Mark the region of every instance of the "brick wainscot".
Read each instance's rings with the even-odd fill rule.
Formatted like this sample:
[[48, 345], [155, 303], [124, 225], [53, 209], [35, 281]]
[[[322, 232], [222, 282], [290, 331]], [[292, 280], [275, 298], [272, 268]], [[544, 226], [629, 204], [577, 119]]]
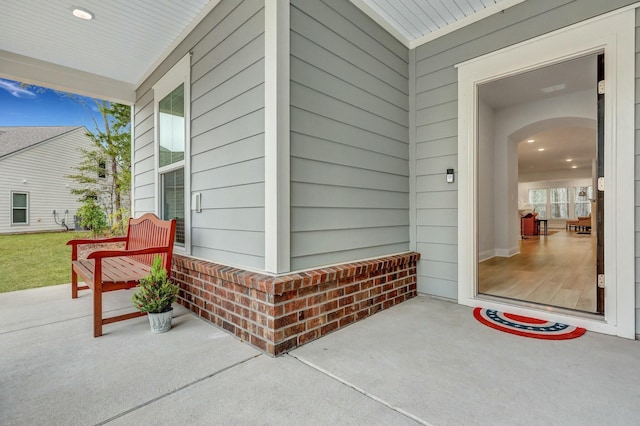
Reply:
[[214, 323], [244, 341], [274, 357], [413, 297], [417, 295], [416, 270], [419, 253], [411, 252], [403, 254], [338, 265], [281, 276], [271, 276], [174, 254], [172, 277], [181, 287], [179, 302], [203, 318]]

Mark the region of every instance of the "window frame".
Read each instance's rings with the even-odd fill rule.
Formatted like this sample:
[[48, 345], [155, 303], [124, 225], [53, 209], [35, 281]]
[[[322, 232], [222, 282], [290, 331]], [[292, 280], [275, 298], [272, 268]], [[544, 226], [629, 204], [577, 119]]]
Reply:
[[[539, 215], [538, 219], [547, 219], [549, 199], [549, 193], [548, 188], [529, 188], [527, 194], [528, 200], [528, 204], [530, 204]], [[544, 207], [544, 211], [538, 210], [538, 206], [543, 204], [541, 203], [533, 203], [531, 200], [531, 195], [532, 191], [544, 191], [545, 195]]]
[[[570, 187], [566, 186], [558, 187], [559, 186], [555, 186], [547, 188], [548, 198], [549, 213], [547, 219], [560, 220], [568, 220], [571, 216], [571, 198], [570, 200], [571, 194]], [[553, 190], [564, 190], [566, 193], [566, 201], [560, 202], [554, 202], [552, 194]], [[554, 210], [552, 205], [566, 205], [566, 216], [553, 217]]]
[[[574, 218], [578, 219], [576, 218], [583, 216], [587, 216], [592, 214], [592, 206], [593, 188], [591, 184], [587, 186], [574, 186]], [[578, 205], [584, 205], [588, 206], [589, 211], [587, 215], [579, 215], [577, 211]], [[585, 200], [578, 200], [580, 189], [583, 189], [586, 193]], [[588, 195], [591, 193], [591, 196]]]
[[[11, 191], [11, 207], [10, 211], [11, 219], [11, 226], [28, 226], [30, 221], [29, 220], [29, 209], [30, 199], [29, 201], [30, 196], [29, 192], [25, 191]], [[26, 195], [26, 207], [14, 207], [14, 194]], [[14, 222], [14, 210], [18, 209], [25, 210], [25, 222]]]
[[[156, 208], [156, 213], [159, 217], [163, 217], [163, 175], [182, 169], [184, 174], [184, 246], [174, 243], [174, 250], [186, 254], [190, 254], [191, 248], [191, 221], [190, 196], [191, 192], [190, 185], [191, 178], [190, 163], [190, 132], [191, 122], [190, 118], [191, 102], [191, 89], [190, 78], [191, 66], [190, 59], [191, 55], [187, 54], [175, 65], [153, 86], [154, 106], [154, 152]], [[184, 85], [184, 158], [168, 165], [160, 166], [160, 141], [159, 137], [160, 127], [159, 103], [182, 84]]]

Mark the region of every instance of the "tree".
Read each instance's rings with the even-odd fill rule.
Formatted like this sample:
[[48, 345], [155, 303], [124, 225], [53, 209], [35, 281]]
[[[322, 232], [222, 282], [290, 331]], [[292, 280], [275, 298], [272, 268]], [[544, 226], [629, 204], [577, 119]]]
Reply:
[[[79, 188], [73, 188], [71, 192], [80, 196], [80, 201], [84, 201], [88, 198], [97, 199], [109, 213], [113, 230], [120, 234], [124, 233], [124, 223], [129, 213], [128, 208], [122, 206], [122, 200], [130, 193], [131, 181], [131, 168], [130, 106], [99, 100], [94, 100], [103, 120], [104, 130], [102, 130], [94, 118], [95, 130], [86, 133], [96, 146], [96, 150], [82, 150], [84, 158], [83, 162], [76, 168], [77, 174], [68, 176], [79, 184]], [[77, 99], [85, 108], [86, 104], [81, 100]], [[106, 176], [106, 179], [99, 176]]]

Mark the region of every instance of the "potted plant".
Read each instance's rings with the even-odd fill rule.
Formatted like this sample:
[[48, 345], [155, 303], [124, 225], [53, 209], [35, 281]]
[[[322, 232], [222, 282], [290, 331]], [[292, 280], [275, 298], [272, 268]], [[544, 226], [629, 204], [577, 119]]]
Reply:
[[133, 295], [132, 300], [136, 308], [142, 312], [148, 313], [152, 333], [162, 333], [168, 331], [171, 327], [171, 321], [173, 314], [172, 304], [177, 298], [179, 290], [179, 286], [173, 283], [168, 277], [166, 269], [162, 267], [162, 257], [156, 256], [150, 270], [148, 275], [142, 278], [139, 283], [137, 292]]

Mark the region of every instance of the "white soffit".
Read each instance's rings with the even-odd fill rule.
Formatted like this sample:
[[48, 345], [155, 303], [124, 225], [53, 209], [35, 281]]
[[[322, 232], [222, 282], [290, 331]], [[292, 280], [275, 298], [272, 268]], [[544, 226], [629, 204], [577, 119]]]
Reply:
[[[151, 68], [156, 64], [217, 4], [219, 0], [189, 0], [157, 2], [153, 0], [29, 0], [3, 0], [0, 18], [0, 51], [90, 74], [120, 82], [129, 87], [140, 84]], [[76, 6], [94, 13], [94, 19], [86, 21], [73, 16], [72, 11]]]
[[409, 48], [413, 48], [491, 15], [502, 11], [525, 0], [350, 0], [357, 6]]

